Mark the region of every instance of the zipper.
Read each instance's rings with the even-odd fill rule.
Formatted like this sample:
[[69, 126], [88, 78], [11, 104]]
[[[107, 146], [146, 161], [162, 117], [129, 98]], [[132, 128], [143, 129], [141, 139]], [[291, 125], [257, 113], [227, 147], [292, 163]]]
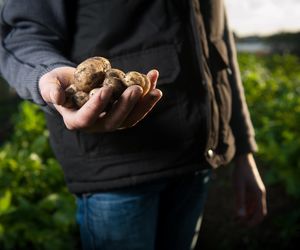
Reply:
[[201, 43], [201, 41], [199, 38], [200, 35], [198, 30], [197, 29], [195, 13], [194, 7], [192, 1], [194, 0], [189, 0], [189, 5], [191, 13], [191, 19], [190, 17], [191, 22], [192, 34], [193, 36], [196, 49], [197, 58], [198, 66], [200, 69], [200, 73], [202, 77], [202, 83], [205, 87], [207, 84], [205, 80], [205, 74], [204, 70], [203, 65], [200, 60], [203, 58], [204, 54]]
[[211, 98], [212, 98], [209, 92], [209, 88], [208, 83], [206, 80], [204, 65], [201, 61], [204, 57], [204, 52], [202, 46], [202, 44], [200, 38], [200, 34], [197, 28], [196, 21], [195, 11], [193, 3], [194, 0], [189, 0], [189, 7], [191, 13], [190, 16], [190, 22], [192, 30], [192, 34], [195, 45], [198, 65], [200, 71], [202, 82], [202, 84], [206, 90], [208, 94], [207, 107], [207, 120], [206, 118], [207, 126], [207, 138], [205, 150], [204, 155], [205, 155], [207, 159], [211, 161], [214, 157], [214, 154], [212, 145], [215, 145], [214, 140], [212, 137], [211, 124], [212, 126], [212, 119], [211, 104], [212, 106]]

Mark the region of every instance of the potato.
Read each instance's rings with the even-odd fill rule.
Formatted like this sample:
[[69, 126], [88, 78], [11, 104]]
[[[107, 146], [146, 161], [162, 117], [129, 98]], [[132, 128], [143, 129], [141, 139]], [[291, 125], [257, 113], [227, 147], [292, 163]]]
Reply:
[[103, 57], [93, 57], [87, 59], [78, 65], [75, 71], [74, 76], [74, 80], [73, 84], [68, 87], [65, 91], [65, 102], [64, 106], [70, 108], [78, 108], [82, 107], [102, 86], [109, 86], [113, 88], [113, 91], [111, 103], [117, 100], [122, 94], [127, 87], [134, 85], [138, 85], [142, 87], [143, 91], [143, 95], [145, 95], [149, 92], [150, 88], [150, 82], [147, 76], [138, 72], [134, 71], [128, 72], [126, 75], [121, 69], [112, 68], [109, 60]]

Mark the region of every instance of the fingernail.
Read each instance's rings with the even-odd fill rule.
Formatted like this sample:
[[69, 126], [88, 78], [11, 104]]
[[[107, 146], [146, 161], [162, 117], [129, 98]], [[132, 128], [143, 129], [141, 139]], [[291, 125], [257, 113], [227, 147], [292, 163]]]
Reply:
[[111, 90], [112, 92], [112, 87], [110, 86], [104, 86], [101, 90], [100, 96], [101, 100], [107, 99], [107, 98], [109, 94]]
[[143, 94], [143, 90], [142, 87], [141, 87], [137, 85], [136, 85], [132, 91], [130, 97], [132, 99], [136, 99], [138, 96], [138, 98]]
[[151, 70], [148, 75], [148, 77], [153, 77], [155, 73], [155, 71], [153, 70]]
[[90, 98], [100, 91], [100, 88], [94, 88], [96, 89], [92, 89], [89, 93], [89, 96]]
[[151, 77], [153, 77], [159, 74], [159, 71], [155, 69], [154, 69], [150, 71], [148, 76]]
[[156, 98], [161, 98], [163, 94], [159, 89], [152, 89], [154, 90], [150, 91], [149, 95], [151, 96], [149, 97]]

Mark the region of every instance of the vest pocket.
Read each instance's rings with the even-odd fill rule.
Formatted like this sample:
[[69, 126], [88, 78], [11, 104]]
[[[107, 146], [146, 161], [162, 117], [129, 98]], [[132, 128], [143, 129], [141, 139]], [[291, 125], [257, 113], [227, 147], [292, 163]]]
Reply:
[[[121, 155], [135, 153], [145, 151], [159, 150], [160, 148], [177, 147], [182, 144], [184, 139], [182, 133], [182, 117], [179, 113], [180, 101], [178, 94], [178, 90], [175, 83], [180, 72], [180, 65], [176, 49], [174, 45], [163, 45], [158, 47], [109, 59], [113, 67], [121, 69], [126, 72], [131, 71], [138, 71], [145, 74], [152, 69], [157, 69], [160, 73], [159, 75], [158, 86], [164, 93], [163, 97], [152, 111], [138, 124], [132, 128], [119, 131], [115, 131], [110, 133], [102, 133], [88, 134], [80, 131], [80, 148], [86, 153], [94, 157], [114, 155]], [[170, 126], [170, 124], [177, 124], [177, 126]]]
[[158, 85], [171, 83], [175, 81], [180, 71], [179, 61], [175, 45], [169, 44], [167, 45], [163, 45], [158, 47], [145, 50], [138, 52], [115, 57], [108, 59], [111, 61], [112, 67], [121, 69], [125, 72], [132, 71], [137, 71], [146, 74], [152, 69], [158, 69], [159, 73]]
[[222, 39], [220, 39], [212, 41], [211, 58], [211, 64], [214, 68], [215, 70], [219, 71], [225, 69], [229, 67], [229, 63], [228, 52], [225, 43]]

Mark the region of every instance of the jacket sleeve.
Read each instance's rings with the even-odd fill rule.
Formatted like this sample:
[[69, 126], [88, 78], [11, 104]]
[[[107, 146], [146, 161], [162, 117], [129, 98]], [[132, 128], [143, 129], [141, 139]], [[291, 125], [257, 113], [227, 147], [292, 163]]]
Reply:
[[257, 151], [257, 145], [255, 139], [255, 134], [253, 126], [250, 117], [249, 111], [246, 102], [244, 90], [241, 79], [240, 74], [239, 66], [238, 66], [236, 50], [233, 35], [228, 26], [227, 20], [226, 19], [224, 33], [224, 38], [227, 48], [229, 61], [229, 65], [230, 69], [228, 75], [232, 91], [232, 110], [231, 127], [235, 138], [236, 150], [236, 155]]
[[7, 0], [4, 4], [1, 13], [1, 34], [0, 57], [0, 72], [10, 85], [15, 88], [20, 97], [34, 102], [45, 107], [46, 105], [40, 94], [38, 86], [38, 82], [41, 76], [55, 68], [61, 66], [75, 66], [72, 62], [66, 58], [70, 47], [70, 39], [66, 9], [66, 1], [62, 0]]

